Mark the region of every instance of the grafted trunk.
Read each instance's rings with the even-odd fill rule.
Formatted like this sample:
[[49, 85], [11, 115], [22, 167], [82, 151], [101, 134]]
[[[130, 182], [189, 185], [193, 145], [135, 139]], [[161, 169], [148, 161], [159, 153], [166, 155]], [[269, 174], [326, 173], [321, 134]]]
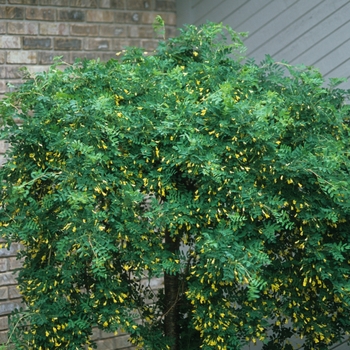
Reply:
[[[165, 305], [164, 312], [165, 316], [164, 323], [165, 331], [165, 335], [171, 339], [172, 343], [171, 350], [180, 350], [179, 345], [179, 330], [178, 326], [179, 316], [179, 311], [178, 306], [180, 286], [178, 274], [172, 274], [164, 273], [165, 299]], [[165, 241], [168, 250], [175, 254], [179, 249], [179, 240], [177, 239], [173, 240], [167, 231]]]

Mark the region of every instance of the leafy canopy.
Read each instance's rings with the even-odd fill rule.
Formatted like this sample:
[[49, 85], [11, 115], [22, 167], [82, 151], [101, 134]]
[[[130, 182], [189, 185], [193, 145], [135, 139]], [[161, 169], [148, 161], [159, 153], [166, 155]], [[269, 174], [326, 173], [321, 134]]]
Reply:
[[[242, 61], [240, 55], [244, 48], [239, 35], [229, 28], [210, 23], [199, 28], [190, 25], [176, 38], [161, 42], [152, 56], [137, 48], [126, 49], [120, 60], [78, 62], [61, 71], [59, 61], [46, 72], [28, 79], [19, 89], [1, 102], [3, 137], [11, 143], [7, 162], [1, 170], [1, 234], [10, 242], [21, 242], [23, 249], [18, 256], [25, 260], [17, 280], [27, 308], [13, 314], [14, 340], [19, 347], [26, 344], [32, 349], [77, 349], [91, 342], [92, 325], [111, 333], [123, 329], [130, 333], [132, 342], [146, 349], [175, 349], [175, 342], [183, 349], [239, 349], [244, 343], [262, 341], [269, 350], [276, 345], [289, 349], [288, 340], [294, 334], [304, 339], [304, 349], [326, 349], [350, 330], [350, 275], [349, 138], [347, 92], [331, 86], [326, 88], [321, 74], [315, 69], [274, 62], [269, 56], [260, 66], [251, 60]], [[155, 292], [148, 281], [164, 275], [173, 277], [176, 289], [173, 308], [168, 306], [162, 290]], [[169, 314], [176, 309], [177, 331], [164, 336], [163, 327]]]

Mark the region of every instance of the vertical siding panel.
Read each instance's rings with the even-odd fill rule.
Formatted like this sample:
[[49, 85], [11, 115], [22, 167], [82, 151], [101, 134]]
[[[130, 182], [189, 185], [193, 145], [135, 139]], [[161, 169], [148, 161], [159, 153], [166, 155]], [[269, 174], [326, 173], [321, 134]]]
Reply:
[[227, 15], [223, 18], [223, 22], [224, 21], [237, 31], [250, 31], [251, 33], [252, 28], [246, 29], [240, 29], [242, 25], [244, 26], [250, 19], [267, 6], [273, 2], [273, 0], [258, 0], [260, 1], [252, 0], [243, 1], [244, 4], [237, 11], [233, 12], [230, 11], [230, 7], [227, 8]]
[[[349, 65], [350, 61], [349, 58], [349, 54], [350, 38], [336, 48], [332, 53], [330, 53], [321, 60], [315, 63], [315, 66], [319, 68], [323, 72], [326, 77], [349, 77], [350, 73], [350, 69]], [[350, 25], [348, 27], [350, 30]]]
[[181, 28], [186, 24], [194, 24], [193, 16], [192, 1], [190, 0], [178, 0], [176, 1], [177, 21], [177, 28]]
[[250, 35], [251, 36], [258, 32], [271, 21], [275, 20], [278, 16], [298, 1], [299, 0], [293, 0], [265, 1], [265, 5], [258, 10], [256, 5], [258, 1], [254, 0], [247, 3], [246, 14], [247, 18], [242, 23], [243, 19], [241, 16], [240, 11], [236, 14], [242, 24], [234, 25], [234, 29], [238, 31], [249, 31]]
[[343, 342], [342, 344], [336, 345], [331, 347], [330, 349], [333, 350], [349, 350], [349, 344], [348, 346], [347, 342]]
[[[303, 63], [309, 65], [314, 65], [320, 68], [323, 72], [325, 74], [335, 68], [340, 63], [338, 62], [349, 58], [350, 21], [349, 20], [334, 31], [330, 34], [322, 38], [314, 45], [309, 49], [306, 48], [304, 52], [291, 60], [291, 63]], [[340, 52], [339, 50], [343, 45], [342, 57], [339, 56]]]
[[273, 55], [274, 52], [279, 50], [281, 46], [288, 42], [293, 41], [293, 32], [286, 30], [290, 27], [295, 28], [293, 24], [298, 22], [298, 20], [311, 10], [314, 12], [314, 8], [323, 3], [318, 0], [309, 0], [302, 3], [295, 3], [290, 7], [282, 12], [275, 18], [262, 27], [256, 35], [252, 35], [247, 38], [246, 42], [247, 48], [252, 48], [248, 53], [253, 56], [255, 52], [265, 55], [266, 53]]
[[[289, 60], [292, 61], [304, 52], [309, 50], [313, 52], [313, 46], [340, 27], [342, 26], [347, 19], [346, 13], [350, 13], [350, 4], [348, 0], [344, 0], [336, 3], [341, 6], [335, 6], [326, 1], [312, 11], [308, 12], [280, 35], [275, 38], [285, 44], [282, 48], [282, 44], [279, 50], [271, 53], [273, 55], [279, 58], [289, 57]], [[315, 53], [312, 54], [315, 58]]]
[[[345, 77], [350, 79], [350, 2], [346, 0], [217, 0], [188, 0], [191, 4], [193, 24], [198, 25], [207, 21], [222, 22], [229, 25], [236, 31], [247, 31], [251, 33], [245, 41], [248, 48], [248, 55], [253, 55], [258, 63], [266, 54], [270, 54], [277, 60], [285, 59], [293, 64], [303, 64], [317, 66], [326, 77]], [[350, 346], [345, 342], [329, 348], [335, 350], [347, 350]], [[248, 346], [243, 349], [260, 349], [261, 346]], [[343, 83], [340, 87], [350, 89], [350, 83]], [[181, 15], [179, 19], [181, 23]]]
[[211, 0], [204, 0], [199, 4], [201, 5], [194, 8], [195, 17], [194, 24], [198, 25], [204, 23], [209, 20], [210, 21], [219, 23], [224, 21], [227, 16], [235, 12], [248, 1], [246, 0], [238, 0], [232, 1], [220, 0], [215, 3]]
[[[298, 20], [295, 27], [303, 27], [303, 35], [295, 36], [293, 41], [276, 53], [274, 54], [278, 57], [288, 57], [290, 62], [296, 62], [294, 61], [303, 62], [309, 64], [314, 64], [317, 59], [315, 53], [316, 51], [318, 57], [325, 55], [322, 51], [329, 53], [333, 48], [326, 46], [329, 45], [321, 42], [331, 36], [349, 20], [343, 13], [350, 13], [350, 4], [348, 1], [346, 4], [336, 11], [330, 14], [326, 11], [323, 11], [326, 17], [322, 20], [319, 20], [313, 27], [305, 28], [305, 20], [307, 23], [309, 17], [313, 16], [312, 12], [308, 14], [306, 18], [301, 18], [301, 24]], [[349, 32], [344, 31], [338, 34], [345, 39], [349, 34]], [[302, 55], [309, 54], [312, 58], [307, 58]], [[298, 31], [298, 29], [293, 26], [292, 30]], [[330, 44], [334, 39], [332, 37]]]
[[[236, 31], [248, 31], [249, 35], [245, 42], [248, 49], [247, 55], [255, 58], [259, 63], [268, 53], [277, 60], [285, 59], [293, 64], [316, 65], [325, 76], [350, 77], [350, 70], [348, 62], [350, 55], [350, 23], [350, 2], [346, 0], [264, 0], [177, 0], [191, 4], [192, 22], [198, 25], [207, 21], [222, 22], [229, 25]], [[350, 89], [350, 82], [341, 86]], [[181, 23], [181, 15], [178, 19]]]
[[[314, 64], [320, 68], [323, 73], [332, 76], [350, 76], [349, 60], [350, 52], [350, 2], [343, 0], [329, 0], [323, 1], [305, 0], [190, 0], [179, 0], [177, 5], [184, 9], [182, 14], [187, 18], [185, 22], [199, 24], [208, 21], [223, 22], [232, 26], [237, 31], [250, 31], [251, 35], [246, 41], [251, 53], [260, 57], [267, 53], [298, 63]], [[331, 349], [341, 350], [350, 349], [345, 343]], [[186, 18], [182, 16], [179, 20], [182, 26], [181, 18]]]
[[196, 8], [194, 7], [200, 4], [201, 6], [203, 2], [203, 0], [190, 0], [187, 2], [191, 3], [192, 8]]
[[194, 24], [199, 24], [201, 23], [201, 19], [204, 18], [204, 22], [206, 21], [205, 18], [209, 13], [211, 18], [213, 15], [217, 10], [217, 8], [227, 1], [223, 0], [212, 1], [208, 0], [200, 0], [202, 1], [196, 3], [192, 5], [192, 9], [194, 16]]

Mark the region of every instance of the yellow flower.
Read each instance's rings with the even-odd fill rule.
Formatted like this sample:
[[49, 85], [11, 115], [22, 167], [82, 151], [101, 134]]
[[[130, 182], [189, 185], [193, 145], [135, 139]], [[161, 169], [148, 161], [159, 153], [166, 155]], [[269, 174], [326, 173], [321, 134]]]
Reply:
[[126, 272], [127, 271], [132, 267], [126, 264], [125, 264], [122, 266]]

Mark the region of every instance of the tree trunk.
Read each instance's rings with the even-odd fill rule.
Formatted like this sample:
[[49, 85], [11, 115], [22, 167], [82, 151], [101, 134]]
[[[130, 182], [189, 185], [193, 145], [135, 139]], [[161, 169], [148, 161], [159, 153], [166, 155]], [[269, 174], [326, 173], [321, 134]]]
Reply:
[[[165, 273], [164, 276], [165, 298], [165, 305], [164, 312], [165, 316], [164, 323], [165, 331], [165, 335], [171, 339], [172, 343], [171, 350], [180, 350], [179, 345], [179, 327], [178, 329], [179, 313], [178, 306], [180, 287], [179, 278], [179, 274], [171, 274]], [[166, 247], [170, 252], [174, 253], [178, 251], [180, 246], [179, 241], [177, 238], [174, 241], [170, 236], [169, 232], [167, 232], [165, 238]]]

